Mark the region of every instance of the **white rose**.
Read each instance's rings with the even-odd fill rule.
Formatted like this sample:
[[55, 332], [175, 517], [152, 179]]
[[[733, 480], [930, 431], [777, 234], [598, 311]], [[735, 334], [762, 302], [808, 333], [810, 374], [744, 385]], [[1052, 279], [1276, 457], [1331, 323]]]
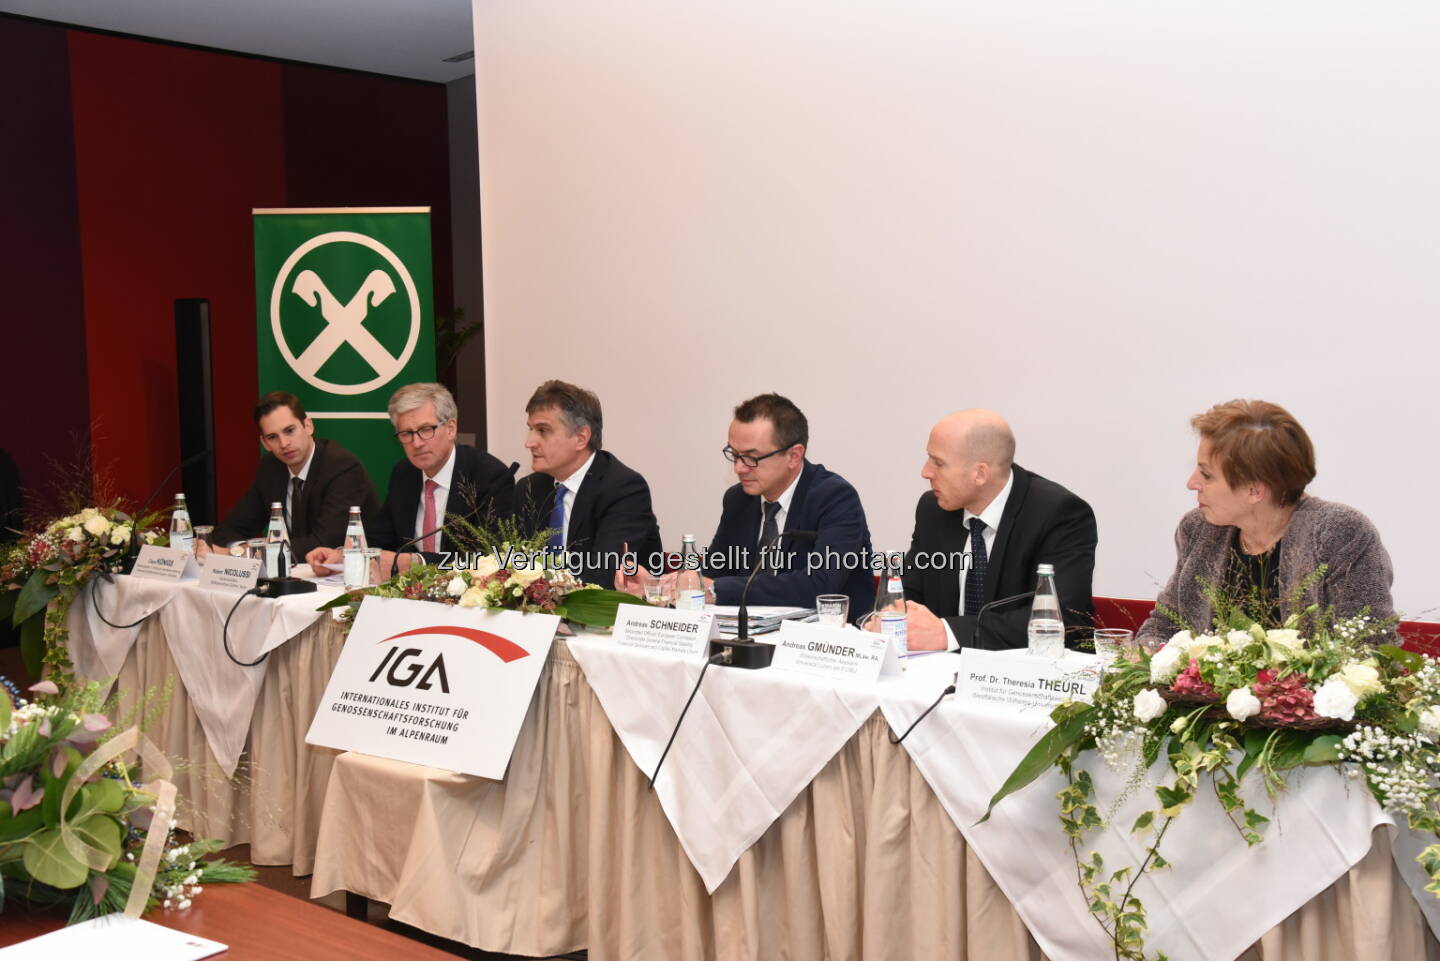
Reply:
[[1381, 693], [1383, 688], [1377, 668], [1369, 664], [1353, 661], [1344, 665], [1338, 674], [1360, 700], [1371, 695]]
[[1141, 721], [1148, 722], [1163, 714], [1167, 708], [1166, 701], [1154, 690], [1148, 688], [1135, 695], [1133, 702], [1134, 715]]
[[458, 606], [463, 607], [478, 607], [485, 606], [486, 594], [485, 590], [476, 586], [472, 586], [463, 592], [459, 598], [458, 602]]
[[1224, 636], [1231, 650], [1236, 651], [1240, 651], [1254, 643], [1255, 639], [1250, 632], [1241, 630], [1231, 630]]
[[1248, 686], [1232, 690], [1226, 698], [1226, 709], [1230, 716], [1238, 721], [1243, 721], [1259, 713], [1262, 707], [1261, 703]]
[[1292, 651], [1299, 651], [1304, 647], [1305, 643], [1298, 630], [1292, 629], [1268, 629], [1266, 633], [1266, 639], [1271, 643]]
[[501, 568], [498, 559], [493, 555], [485, 555], [484, 557], [477, 560], [471, 568], [471, 576], [475, 579], [479, 579], [493, 574]]
[[446, 589], [448, 594], [453, 597], [459, 597], [464, 594], [468, 586], [463, 578], [457, 575], [448, 584]]
[[1189, 662], [1187, 657], [1180, 647], [1167, 645], [1153, 655], [1150, 663], [1152, 683], [1170, 682], [1180, 672], [1182, 660]]
[[127, 543], [131, 535], [131, 527], [128, 525], [116, 525], [111, 529], [109, 541], [112, 546], [119, 546]]
[[1166, 642], [1165, 647], [1179, 646], [1183, 649], [1188, 649], [1189, 644], [1193, 641], [1193, 637], [1188, 630], [1183, 630], [1176, 633]]
[[511, 574], [511, 578], [513, 582], [523, 587], [527, 587], [544, 574], [543, 566], [537, 563], [524, 570], [516, 569], [512, 569]]
[[1440, 740], [1440, 706], [1432, 706], [1425, 709], [1418, 718], [1420, 732], [1433, 741]]
[[98, 538], [107, 533], [112, 526], [110, 521], [102, 515], [96, 515], [86, 520], [83, 525], [85, 530], [95, 537]]
[[1313, 705], [1315, 713], [1320, 716], [1348, 721], [1353, 720], [1358, 698], [1340, 675], [1331, 675], [1315, 693]]
[[85, 533], [82, 527], [77, 526], [70, 528], [67, 534], [67, 540], [77, 543], [84, 541]]

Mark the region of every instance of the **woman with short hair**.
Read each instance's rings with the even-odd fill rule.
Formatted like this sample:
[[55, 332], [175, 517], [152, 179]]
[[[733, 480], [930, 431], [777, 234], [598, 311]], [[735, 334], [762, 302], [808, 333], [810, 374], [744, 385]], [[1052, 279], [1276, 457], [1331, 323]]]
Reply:
[[1392, 616], [1392, 564], [1373, 523], [1356, 509], [1303, 493], [1315, 474], [1315, 452], [1306, 431], [1284, 408], [1260, 400], [1232, 400], [1191, 418], [1200, 438], [1196, 467], [1186, 486], [1197, 493], [1198, 506], [1183, 517], [1176, 531], [1177, 564], [1158, 599], [1156, 609], [1139, 630], [1139, 640], [1153, 647], [1181, 628], [1161, 611], [1174, 611], [1198, 632], [1210, 629], [1213, 613], [1206, 586], [1215, 586], [1227, 596], [1248, 601], [1246, 612], [1268, 626], [1276, 626], [1286, 613], [1281, 605], [1310, 574], [1325, 565], [1326, 573], [1299, 596], [1298, 610], [1315, 603], [1346, 617], [1367, 609], [1377, 620]]

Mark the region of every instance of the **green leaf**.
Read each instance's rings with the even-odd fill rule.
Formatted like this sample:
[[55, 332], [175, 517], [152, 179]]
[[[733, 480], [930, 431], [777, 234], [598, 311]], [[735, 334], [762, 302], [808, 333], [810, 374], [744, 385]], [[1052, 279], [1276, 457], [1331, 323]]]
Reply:
[[109, 856], [111, 865], [118, 860], [122, 852], [123, 833], [119, 823], [113, 816], [97, 814], [73, 825], [74, 833], [87, 844], [104, 852]]
[[1193, 797], [1193, 793], [1180, 787], [1172, 788], [1161, 785], [1156, 787], [1155, 792], [1162, 806], [1162, 815], [1169, 817], [1175, 817], [1178, 813], [1179, 809], [1189, 802]]
[[18, 815], [11, 815], [8, 803], [4, 815], [0, 820], [0, 845], [11, 843], [26, 837], [43, 827], [43, 815], [39, 806], [29, 808]]
[[24, 666], [31, 679], [40, 679], [43, 672], [45, 648], [44, 635], [44, 616], [41, 614], [33, 617], [21, 624], [19, 632], [19, 648]]
[[1006, 797], [1027, 786], [1056, 763], [1057, 758], [1083, 736], [1086, 723], [1094, 710], [1093, 706], [1073, 713], [1064, 723], [1059, 724], [1043, 735], [1021, 761], [990, 800], [985, 815], [975, 823], [984, 823], [989, 817], [995, 806]]
[[1154, 818], [1154, 811], [1146, 811], [1136, 819], [1131, 829], [1134, 834], [1148, 829], [1152, 826]]
[[7, 729], [11, 719], [13, 706], [8, 692], [0, 691], [0, 731]]
[[118, 814], [124, 807], [129, 792], [121, 782], [114, 778], [101, 778], [95, 782], [86, 786], [82, 791], [85, 797], [85, 802], [82, 808], [82, 815], [98, 813], [107, 814]]
[[555, 612], [570, 621], [596, 627], [613, 627], [619, 604], [629, 604], [646, 605], [645, 600], [623, 592], [603, 589], [587, 589], [573, 592], [566, 597], [563, 604]]
[[12, 624], [17, 627], [38, 613], [43, 612], [49, 601], [58, 594], [58, 586], [46, 582], [50, 572], [36, 569], [19, 593], [12, 615]]
[[355, 603], [362, 599], [363, 595], [358, 596], [349, 592], [344, 592], [331, 599], [315, 610], [322, 612]]
[[89, 872], [87, 867], [72, 856], [64, 845], [59, 827], [50, 827], [31, 837], [26, 845], [23, 857], [24, 866], [32, 878], [42, 883], [61, 890], [76, 888], [85, 883]]
[[19, 591], [10, 589], [0, 589], [0, 620], [8, 619], [12, 618], [15, 605], [19, 595]]
[[1383, 659], [1396, 664], [1411, 673], [1416, 673], [1422, 668], [1425, 662], [1425, 657], [1417, 652], [1409, 651], [1394, 645], [1381, 645], [1376, 653]]
[[1315, 737], [1305, 749], [1303, 755], [1303, 763], [1311, 765], [1319, 765], [1335, 763], [1340, 760], [1339, 745], [1342, 739], [1338, 734], [1328, 734]]
[[1256, 763], [1263, 751], [1269, 735], [1266, 731], [1259, 729], [1249, 729], [1244, 732], [1243, 745], [1244, 756], [1236, 770], [1235, 777], [1237, 781], [1241, 780], [1252, 766]]

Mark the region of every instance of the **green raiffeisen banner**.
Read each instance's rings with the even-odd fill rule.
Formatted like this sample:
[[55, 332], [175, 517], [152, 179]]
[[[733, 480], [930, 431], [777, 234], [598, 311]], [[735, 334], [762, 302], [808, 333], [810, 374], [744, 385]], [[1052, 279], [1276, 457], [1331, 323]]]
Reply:
[[298, 395], [314, 422], [316, 434], [336, 440], [361, 458], [383, 499], [391, 467], [403, 455], [385, 412], [392, 391], [409, 382], [436, 380], [429, 207], [405, 208], [254, 209], [259, 394], [283, 389]]

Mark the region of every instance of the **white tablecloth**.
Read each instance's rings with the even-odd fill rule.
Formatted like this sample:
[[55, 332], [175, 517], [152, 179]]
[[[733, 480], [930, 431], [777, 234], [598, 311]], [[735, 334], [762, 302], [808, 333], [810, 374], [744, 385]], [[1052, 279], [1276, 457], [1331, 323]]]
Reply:
[[[1373, 828], [1395, 822], [1378, 807], [1362, 782], [1348, 780], [1329, 767], [1295, 771], [1286, 790], [1271, 802], [1254, 774], [1242, 781], [1242, 791], [1257, 811], [1271, 818], [1261, 844], [1248, 847], [1211, 793], [1202, 793], [1172, 822], [1160, 850], [1173, 868], [1148, 873], [1134, 889], [1148, 911], [1147, 948], [1177, 961], [1233, 958], [1345, 874], [1371, 850]], [[949, 698], [909, 735], [904, 746], [954, 821], [1052, 961], [1103, 958], [1114, 949], [1087, 909], [1077, 884], [1074, 857], [1059, 824], [1056, 795], [1066, 784], [1056, 769], [1001, 803], [986, 823], [977, 825], [990, 798], [1050, 723], [1042, 710], [1018, 715], [973, 708]], [[1171, 782], [1161, 761], [1139, 783], [1108, 769], [1097, 754], [1083, 760], [1097, 787], [1094, 802], [1111, 828], [1085, 838], [1104, 857], [1107, 872], [1139, 863], [1150, 840], [1129, 832], [1137, 816], [1155, 807], [1154, 785]], [[893, 730], [904, 731], [952, 676], [959, 656], [932, 659], [904, 685], [883, 685], [879, 706]], [[1407, 829], [1394, 839], [1395, 860], [1433, 929], [1438, 930], [1435, 898], [1412, 884], [1420, 870], [1413, 862], [1415, 839]]]
[[[756, 841], [876, 709], [877, 692], [860, 686], [817, 681], [777, 671], [711, 667], [681, 726], [654, 787], [662, 807], [689, 858], [711, 894], [723, 882], [740, 855]], [[653, 773], [703, 664], [619, 648], [606, 639], [579, 637], [568, 642], [570, 651], [632, 759], [643, 772]]]
[[[69, 611], [70, 650], [78, 678], [113, 681], [138, 636], [139, 626], [120, 630], [105, 624], [96, 613], [97, 606], [111, 624], [127, 625], [150, 613], [158, 616], [189, 699], [203, 727], [211, 750], [227, 778], [234, 774], [249, 731], [250, 721], [265, 673], [264, 662], [247, 667], [236, 664], [225, 651], [221, 636], [225, 618], [237, 601], [237, 594], [202, 589], [194, 582], [172, 583], [121, 575], [111, 583], [94, 578], [76, 598]], [[322, 588], [317, 592], [272, 599], [246, 597], [235, 611], [229, 626], [230, 650], [236, 660], [251, 663], [311, 625], [321, 615], [316, 609], [340, 592]]]

